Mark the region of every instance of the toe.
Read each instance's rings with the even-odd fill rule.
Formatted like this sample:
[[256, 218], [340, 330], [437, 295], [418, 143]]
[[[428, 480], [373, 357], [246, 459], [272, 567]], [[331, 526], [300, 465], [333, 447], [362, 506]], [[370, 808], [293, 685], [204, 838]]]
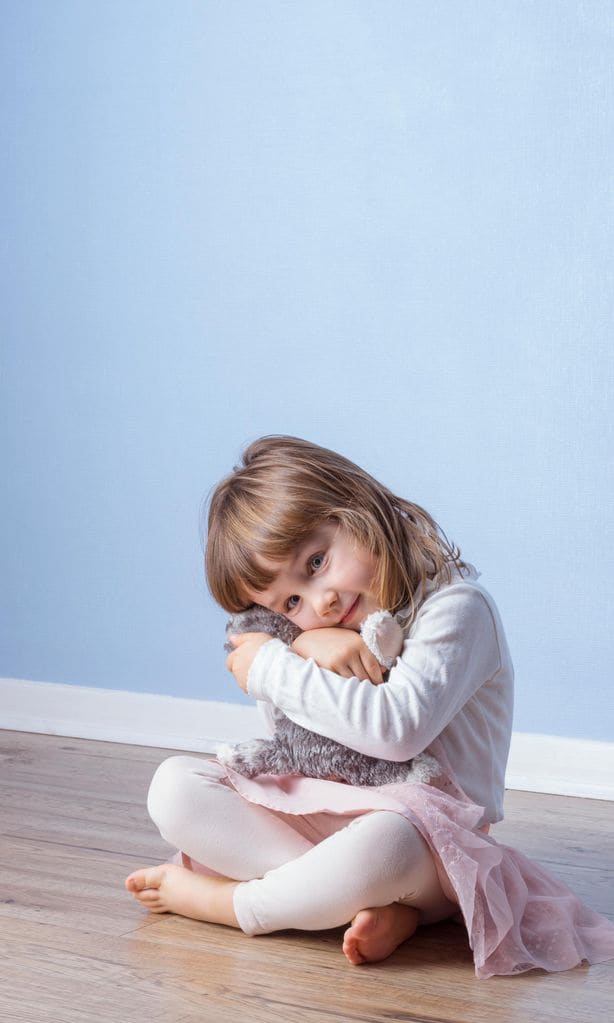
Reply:
[[369, 939], [377, 928], [379, 920], [378, 910], [366, 909], [359, 912], [354, 919], [350, 928], [351, 934], [356, 942], [363, 940]]
[[163, 873], [162, 868], [147, 868], [133, 872], [125, 881], [125, 885], [128, 890], [132, 892], [138, 892], [144, 889], [159, 887], [162, 879]]
[[149, 906], [160, 903], [159, 891], [156, 889], [144, 889], [135, 893], [135, 898], [144, 905]]
[[134, 893], [133, 897], [144, 910], [155, 913], [162, 913], [167, 912], [167, 908], [159, 897], [157, 890], [147, 889], [142, 892]]
[[136, 871], [127, 877], [125, 881], [125, 886], [129, 892], [134, 892], [139, 891], [146, 886], [143, 883], [143, 871]]
[[342, 950], [349, 962], [354, 965], [359, 965], [365, 961], [365, 960], [359, 950], [357, 939], [350, 928], [344, 935]]
[[347, 960], [353, 965], [359, 965], [363, 964], [366, 960], [360, 953], [356, 947], [348, 947], [344, 946], [343, 950]]

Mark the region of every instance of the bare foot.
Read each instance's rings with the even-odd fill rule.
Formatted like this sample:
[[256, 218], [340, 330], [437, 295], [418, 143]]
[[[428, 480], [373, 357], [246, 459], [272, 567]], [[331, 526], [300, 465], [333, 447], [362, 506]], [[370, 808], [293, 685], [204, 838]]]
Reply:
[[343, 951], [350, 963], [355, 965], [382, 960], [390, 956], [399, 945], [413, 935], [417, 927], [419, 915], [417, 910], [411, 907], [395, 903], [385, 907], [365, 909], [359, 912], [344, 935]]
[[125, 887], [145, 908], [155, 913], [171, 912], [195, 919], [235, 927], [239, 926], [234, 913], [232, 895], [237, 882], [223, 877], [210, 877], [173, 864], [143, 868], [132, 873], [125, 881]]

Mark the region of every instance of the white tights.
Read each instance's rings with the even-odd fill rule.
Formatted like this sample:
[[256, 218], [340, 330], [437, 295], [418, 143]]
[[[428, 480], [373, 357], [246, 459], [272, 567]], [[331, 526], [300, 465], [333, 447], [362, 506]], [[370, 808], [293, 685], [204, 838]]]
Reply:
[[245, 801], [224, 779], [224, 769], [216, 762], [190, 756], [174, 756], [164, 761], [156, 771], [149, 790], [148, 811], [164, 839], [212, 871], [241, 882], [234, 891], [234, 910], [241, 929], [250, 936], [284, 929], [319, 930], [346, 924], [362, 909], [400, 902], [414, 907], [420, 912], [419, 923], [433, 923], [459, 911], [443, 893], [429, 848], [417, 829], [398, 813], [383, 811], [352, 817], [322, 813], [300, 816], [279, 813]]

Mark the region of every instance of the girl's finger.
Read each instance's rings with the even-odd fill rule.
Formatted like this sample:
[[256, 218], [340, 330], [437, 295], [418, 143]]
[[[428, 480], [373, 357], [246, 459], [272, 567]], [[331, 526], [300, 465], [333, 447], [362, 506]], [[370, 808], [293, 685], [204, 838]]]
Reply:
[[362, 652], [361, 659], [364, 673], [363, 677], [368, 678], [370, 682], [377, 685], [383, 683], [383, 675], [381, 667], [375, 657], [367, 650]]
[[356, 677], [361, 681], [368, 680], [369, 676], [367, 671], [359, 655], [357, 655], [348, 665], [348, 677]]
[[354, 655], [343, 667], [343, 670], [339, 672], [343, 677], [350, 678], [356, 678], [361, 681], [366, 680], [368, 675], [360, 658], [358, 655]]
[[235, 647], [240, 645], [250, 640], [260, 637], [264, 637], [267, 639], [273, 638], [269, 634], [258, 632], [246, 632], [241, 634], [230, 634], [228, 637], [228, 641]]
[[361, 677], [359, 673], [361, 669], [359, 666], [349, 662], [346, 664], [341, 664], [337, 667], [333, 666], [331, 670], [335, 671], [339, 675], [344, 678]]

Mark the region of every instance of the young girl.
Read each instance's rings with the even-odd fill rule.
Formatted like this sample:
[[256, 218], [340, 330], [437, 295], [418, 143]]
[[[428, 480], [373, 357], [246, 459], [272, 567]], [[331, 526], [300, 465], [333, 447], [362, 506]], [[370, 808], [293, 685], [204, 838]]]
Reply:
[[[213, 760], [179, 755], [162, 762], [152, 781], [147, 806], [164, 839], [182, 851], [181, 862], [137, 870], [125, 882], [142, 906], [237, 928], [252, 936], [289, 928], [316, 930], [347, 924], [342, 950], [353, 965], [383, 959], [420, 926], [462, 914], [480, 977], [539, 968], [557, 970], [614, 957], [614, 928], [536, 864], [487, 836], [489, 825], [502, 819], [505, 769], [512, 725], [513, 668], [498, 610], [473, 569], [422, 508], [400, 498], [344, 457], [300, 439], [280, 436], [260, 439], [247, 448], [241, 465], [215, 489], [210, 507], [206, 565], [211, 593], [226, 610], [234, 613], [256, 603], [286, 615], [303, 630], [291, 648], [263, 633], [237, 635], [227, 665], [241, 688], [257, 700], [271, 726], [279, 711], [301, 725], [370, 756], [403, 761], [427, 749], [441, 765], [441, 776], [430, 784], [399, 784], [368, 788], [300, 777], [246, 779]], [[364, 617], [380, 608], [396, 614], [407, 634], [402, 651], [387, 678], [357, 632]]]

